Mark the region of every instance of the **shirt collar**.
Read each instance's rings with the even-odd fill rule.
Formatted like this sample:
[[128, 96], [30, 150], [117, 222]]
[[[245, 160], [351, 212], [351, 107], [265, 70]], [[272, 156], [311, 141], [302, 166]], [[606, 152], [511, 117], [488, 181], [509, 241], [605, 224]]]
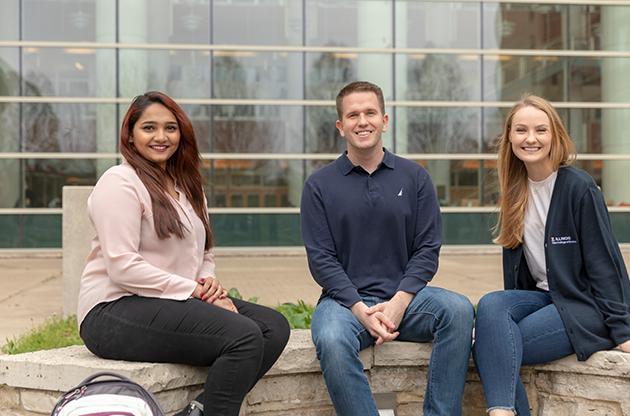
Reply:
[[[337, 163], [343, 175], [347, 175], [356, 167], [349, 159], [347, 155], [347, 150], [337, 159]], [[384, 152], [384, 156], [377, 170], [382, 166], [386, 167], [393, 170], [395, 166], [395, 156], [385, 148], [383, 147]]]

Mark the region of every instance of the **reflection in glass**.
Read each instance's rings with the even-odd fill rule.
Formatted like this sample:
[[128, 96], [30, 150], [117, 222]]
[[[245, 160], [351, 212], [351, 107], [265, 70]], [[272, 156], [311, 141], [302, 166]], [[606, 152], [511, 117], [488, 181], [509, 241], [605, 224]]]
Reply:
[[320, 100], [334, 100], [341, 89], [349, 83], [356, 80], [357, 54], [337, 53], [323, 52], [325, 53], [314, 53], [306, 55], [307, 67], [306, 98]]
[[115, 22], [116, 0], [71, 0], [61, 1], [39, 0], [23, 0], [24, 29], [23, 27], [24, 40], [41, 41], [64, 41], [115, 42]]
[[480, 96], [479, 85], [479, 56], [475, 55], [397, 55], [396, 60], [398, 68], [406, 68], [407, 79], [396, 80], [397, 83], [406, 83], [406, 90], [397, 89], [399, 99], [419, 101], [457, 101], [478, 100]]
[[602, 109], [559, 109], [559, 113], [564, 121], [568, 121], [565, 127], [569, 133], [572, 141], [578, 153], [602, 153]]
[[[306, 27], [306, 46], [340, 46], [355, 47], [360, 46], [357, 38], [358, 26], [358, 8], [367, 3], [384, 3], [382, 2], [371, 2], [328, 0], [306, 0], [305, 6], [306, 8], [306, 19], [305, 23]], [[367, 22], [361, 22], [363, 25]]]
[[17, 70], [19, 66], [19, 48], [0, 48], [0, 96], [12, 96], [19, 95], [19, 82]]
[[[21, 150], [25, 152], [97, 152], [102, 146], [117, 143], [118, 139], [113, 133], [115, 129], [110, 129], [112, 133], [104, 136], [100, 134], [102, 126], [97, 123], [97, 117], [99, 112], [111, 110], [114, 105], [104, 104], [95, 104], [73, 103], [64, 104], [48, 103], [24, 103], [23, 108], [23, 134], [24, 140]], [[113, 125], [116, 121], [110, 119], [106, 121], [107, 127]]]
[[120, 9], [119, 13], [120, 39], [121, 43], [154, 43], [207, 44], [210, 39], [210, 0], [185, 1], [171, 0], [135, 0], [133, 1], [122, 1], [118, 2]]
[[473, 153], [478, 152], [478, 127], [480, 110], [476, 108], [424, 107], [407, 109], [407, 137], [397, 138], [397, 150], [402, 153]]
[[[463, 3], [443, 1], [426, 2], [406, 1], [398, 1], [395, 6], [398, 16], [402, 16], [407, 20], [403, 23], [407, 29], [406, 43], [406, 47], [413, 48], [479, 48], [480, 40], [479, 30], [480, 22], [480, 5], [473, 3]], [[402, 13], [398, 14], [399, 9], [403, 9]], [[397, 47], [401, 41], [397, 39]], [[397, 20], [397, 25], [403, 24]]]
[[[206, 195], [211, 207], [282, 207], [299, 206], [299, 199], [291, 200], [292, 195], [301, 195], [303, 178], [303, 172], [293, 172], [288, 160], [229, 160], [217, 159], [204, 161], [202, 172], [207, 179]], [[297, 181], [290, 176], [297, 175]]]
[[20, 40], [20, 0], [5, 0], [0, 3], [0, 39], [4, 40], [15, 41]]
[[567, 6], [562, 5], [518, 4], [503, 3], [495, 4], [484, 4], [484, 19], [491, 30], [485, 32], [484, 46], [488, 48], [499, 47], [505, 49], [568, 49], [563, 46], [563, 35], [565, 31], [563, 16], [567, 11]]
[[441, 206], [468, 207], [495, 206], [499, 199], [499, 189], [498, 178], [496, 174], [496, 160], [413, 160], [425, 167], [431, 176]]
[[303, 148], [302, 138], [303, 134], [302, 108], [291, 106], [213, 106], [212, 141], [212, 151], [220, 153], [301, 153]]
[[294, 44], [295, 40], [301, 44], [302, 40], [302, 0], [270, 0], [258, 2], [254, 8], [250, 2], [215, 2], [213, 6], [214, 43], [229, 44], [274, 45], [283, 45]]
[[301, 54], [281, 52], [245, 52], [215, 51], [213, 63], [214, 70], [213, 85], [213, 98], [230, 98], [241, 99], [245, 98], [274, 99], [302, 98], [302, 80], [300, 75], [302, 70]]
[[180, 98], [210, 98], [210, 81], [211, 77], [210, 64], [210, 53], [206, 51], [160, 50], [131, 50], [121, 49], [120, 54], [120, 87], [122, 96], [132, 97], [142, 94], [147, 91], [154, 90], [163, 92], [175, 99]]
[[[593, 5], [528, 4], [508, 3], [483, 3], [484, 21], [489, 23], [484, 27], [484, 47], [489, 48], [518, 49], [548, 49], [557, 50], [561, 49], [580, 50], [602, 50], [602, 14], [610, 9], [614, 9], [612, 5], [599, 6]], [[613, 6], [622, 10], [627, 10], [629, 6]]]
[[508, 56], [504, 55], [494, 56], [489, 55], [484, 57], [484, 79], [488, 82], [484, 82], [484, 96], [486, 100], [507, 101], [517, 101], [524, 92], [530, 92], [544, 97], [551, 101], [567, 101], [568, 92], [565, 87], [567, 58], [550, 56]]
[[[96, 171], [96, 161], [85, 159], [25, 159], [21, 165], [16, 162], [16, 166], [24, 166], [23, 172], [8, 178], [8, 187], [20, 190], [17, 194], [13, 196], [13, 200], [3, 204], [2, 208], [58, 208], [62, 206], [62, 187], [75, 185], [90, 186], [95, 184], [97, 180]], [[25, 182], [20, 186], [20, 178]]]
[[[115, 92], [113, 88], [102, 89], [99, 84], [115, 84], [115, 73], [113, 65], [109, 65], [107, 69], [97, 66], [97, 50], [89, 48], [41, 48], [29, 47], [24, 49], [23, 55], [24, 75], [24, 95], [31, 96], [68, 96], [75, 97], [114, 96]], [[108, 52], [113, 57], [113, 51], [100, 49], [98, 53]]]

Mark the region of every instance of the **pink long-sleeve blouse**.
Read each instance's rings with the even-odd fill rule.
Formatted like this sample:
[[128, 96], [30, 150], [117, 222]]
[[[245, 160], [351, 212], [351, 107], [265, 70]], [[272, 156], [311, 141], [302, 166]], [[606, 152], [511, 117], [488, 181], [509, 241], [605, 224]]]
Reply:
[[94, 305], [135, 294], [140, 296], [178, 300], [186, 300], [191, 296], [197, 284], [195, 280], [201, 277], [215, 277], [213, 255], [204, 249], [206, 235], [203, 224], [182, 190], [176, 184], [175, 189], [179, 194], [179, 201], [169, 195], [186, 229], [183, 240], [175, 236], [160, 241], [155, 231], [150, 194], [130, 164], [124, 163], [110, 168], [100, 178], [88, 200], [88, 215], [97, 232], [81, 279], [77, 316], [79, 325]]

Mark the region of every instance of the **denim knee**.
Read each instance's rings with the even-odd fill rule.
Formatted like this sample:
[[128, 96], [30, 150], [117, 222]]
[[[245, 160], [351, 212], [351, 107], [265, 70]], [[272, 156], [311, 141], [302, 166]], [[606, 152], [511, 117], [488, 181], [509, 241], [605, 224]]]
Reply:
[[452, 292], [448, 292], [449, 294], [443, 299], [444, 305], [442, 312], [442, 320], [459, 329], [465, 330], [472, 329], [475, 315], [475, 311], [474, 307], [468, 298], [460, 294]]

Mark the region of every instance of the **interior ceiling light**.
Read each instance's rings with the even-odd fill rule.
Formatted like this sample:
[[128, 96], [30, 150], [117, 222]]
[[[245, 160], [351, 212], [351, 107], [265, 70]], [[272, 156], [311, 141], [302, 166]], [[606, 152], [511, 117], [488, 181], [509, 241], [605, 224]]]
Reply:
[[80, 11], [73, 13], [70, 14], [70, 20], [74, 26], [78, 29], [82, 29], [86, 28], [90, 21], [90, 15]]
[[182, 20], [184, 25], [188, 30], [192, 32], [197, 30], [199, 27], [203, 18], [199, 15], [195, 15], [191, 10], [190, 14], [182, 16], [181, 19]]

